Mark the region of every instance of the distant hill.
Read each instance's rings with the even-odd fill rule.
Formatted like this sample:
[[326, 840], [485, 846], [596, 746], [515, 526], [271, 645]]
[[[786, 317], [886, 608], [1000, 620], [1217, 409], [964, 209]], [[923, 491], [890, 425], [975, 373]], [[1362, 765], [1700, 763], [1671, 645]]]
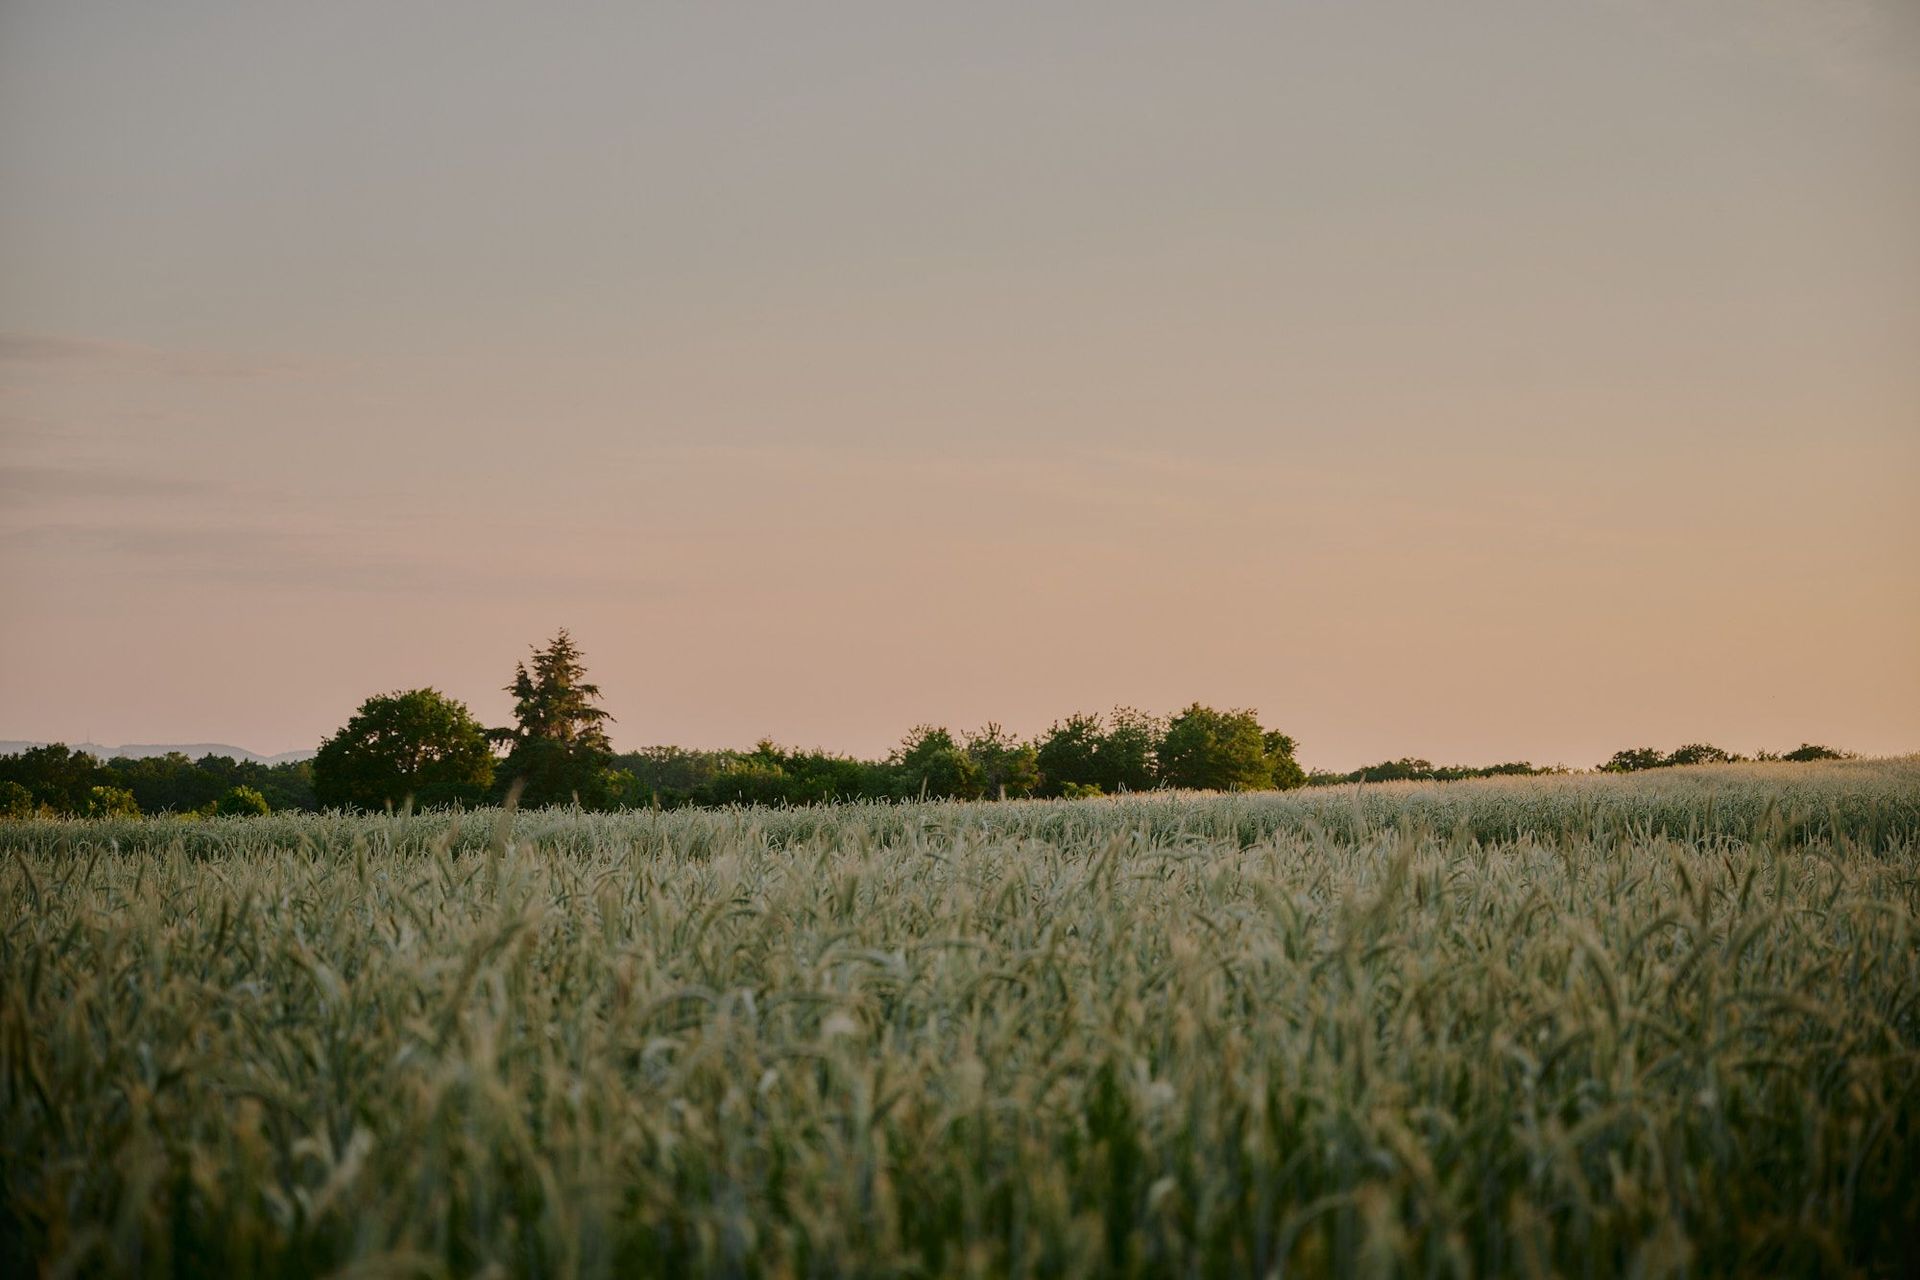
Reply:
[[[285, 752], [268, 756], [225, 743], [145, 744], [129, 744], [110, 746], [92, 743], [69, 743], [73, 750], [91, 754], [103, 760], [115, 758], [149, 758], [178, 752], [196, 760], [207, 755], [231, 757], [236, 760], [257, 762], [270, 765], [305, 760], [316, 754], [310, 750]], [[40, 741], [0, 740], [0, 755], [13, 754], [50, 744]]]

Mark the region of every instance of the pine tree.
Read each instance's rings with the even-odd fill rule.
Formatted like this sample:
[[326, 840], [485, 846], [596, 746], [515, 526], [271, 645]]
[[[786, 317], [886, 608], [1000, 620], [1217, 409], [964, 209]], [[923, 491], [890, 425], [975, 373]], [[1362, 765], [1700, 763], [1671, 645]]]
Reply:
[[517, 664], [514, 680], [505, 689], [514, 696], [516, 727], [492, 731], [495, 740], [508, 746], [508, 756], [499, 773], [503, 786], [522, 783], [521, 803], [531, 806], [575, 802], [592, 808], [604, 802], [612, 751], [605, 727], [614, 718], [595, 703], [601, 695], [598, 686], [587, 681], [580, 650], [563, 627], [545, 649], [534, 651], [531, 670], [525, 662]]

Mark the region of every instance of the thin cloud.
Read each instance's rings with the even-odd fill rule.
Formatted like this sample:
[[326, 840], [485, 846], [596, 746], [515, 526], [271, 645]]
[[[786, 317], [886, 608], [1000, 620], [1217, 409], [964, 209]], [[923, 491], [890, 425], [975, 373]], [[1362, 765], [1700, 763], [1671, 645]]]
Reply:
[[336, 591], [374, 594], [508, 596], [518, 599], [577, 598], [582, 591], [642, 591], [654, 596], [679, 594], [687, 582], [650, 573], [556, 569], [544, 564], [535, 572], [512, 565], [477, 565], [466, 560], [442, 559], [412, 551], [391, 531], [361, 530], [351, 546], [343, 537], [242, 522], [211, 526], [168, 521], [117, 520], [110, 522], [37, 523], [0, 529], [0, 562], [48, 564], [65, 559], [79, 571], [191, 584], [217, 583], [264, 591]]
[[0, 331], [0, 362], [21, 363], [76, 362], [83, 361], [122, 358], [143, 349], [94, 340], [69, 338], [45, 334]]
[[220, 491], [222, 486], [198, 478], [160, 475], [127, 467], [17, 464], [0, 464], [0, 498], [12, 503], [90, 499], [130, 500], [205, 495]]
[[117, 367], [189, 378], [234, 379], [299, 376], [318, 372], [319, 366], [313, 361], [216, 351], [179, 350], [83, 337], [9, 330], [0, 334], [0, 365], [22, 369], [53, 369], [78, 367]]
[[1920, 53], [1920, 21], [1915, 20], [1910, 0], [1826, 0], [1818, 4], [1792, 0], [1617, 0], [1660, 26], [1665, 35], [1745, 56], [1757, 56], [1826, 84], [1833, 91], [1904, 112], [1920, 111], [1920, 76], [1914, 75], [1914, 57]]

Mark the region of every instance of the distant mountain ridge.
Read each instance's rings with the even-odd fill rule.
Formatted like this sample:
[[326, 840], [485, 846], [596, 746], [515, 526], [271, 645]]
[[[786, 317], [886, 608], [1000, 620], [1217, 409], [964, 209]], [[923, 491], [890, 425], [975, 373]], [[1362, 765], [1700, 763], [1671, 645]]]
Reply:
[[[196, 760], [206, 755], [225, 756], [238, 760], [273, 765], [310, 759], [316, 753], [311, 750], [285, 752], [274, 755], [264, 755], [226, 743], [130, 744], [109, 746], [93, 743], [67, 743], [72, 750], [93, 755], [102, 760], [117, 758], [143, 759], [178, 752]], [[0, 740], [0, 755], [13, 754], [51, 744], [44, 741]]]

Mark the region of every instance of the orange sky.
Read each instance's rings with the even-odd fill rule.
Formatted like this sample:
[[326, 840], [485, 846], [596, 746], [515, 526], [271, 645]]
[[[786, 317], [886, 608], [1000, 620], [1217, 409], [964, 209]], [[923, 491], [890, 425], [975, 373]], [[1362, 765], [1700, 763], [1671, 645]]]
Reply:
[[583, 643], [624, 745], [790, 743], [879, 753], [917, 721], [1035, 731], [1075, 709], [1247, 704], [1300, 739], [1308, 766], [1345, 767], [1394, 755], [1590, 764], [1621, 746], [1707, 739], [1742, 751], [1820, 741], [1876, 753], [1920, 748], [1920, 16], [1908, 3], [1473, 3], [1450, 5], [952, 6], [677, 7], [639, 13], [496, 6], [13, 4], [0, 13], [0, 716], [0, 737], [311, 747], [369, 693], [433, 682], [497, 723], [513, 661], [562, 624]]

